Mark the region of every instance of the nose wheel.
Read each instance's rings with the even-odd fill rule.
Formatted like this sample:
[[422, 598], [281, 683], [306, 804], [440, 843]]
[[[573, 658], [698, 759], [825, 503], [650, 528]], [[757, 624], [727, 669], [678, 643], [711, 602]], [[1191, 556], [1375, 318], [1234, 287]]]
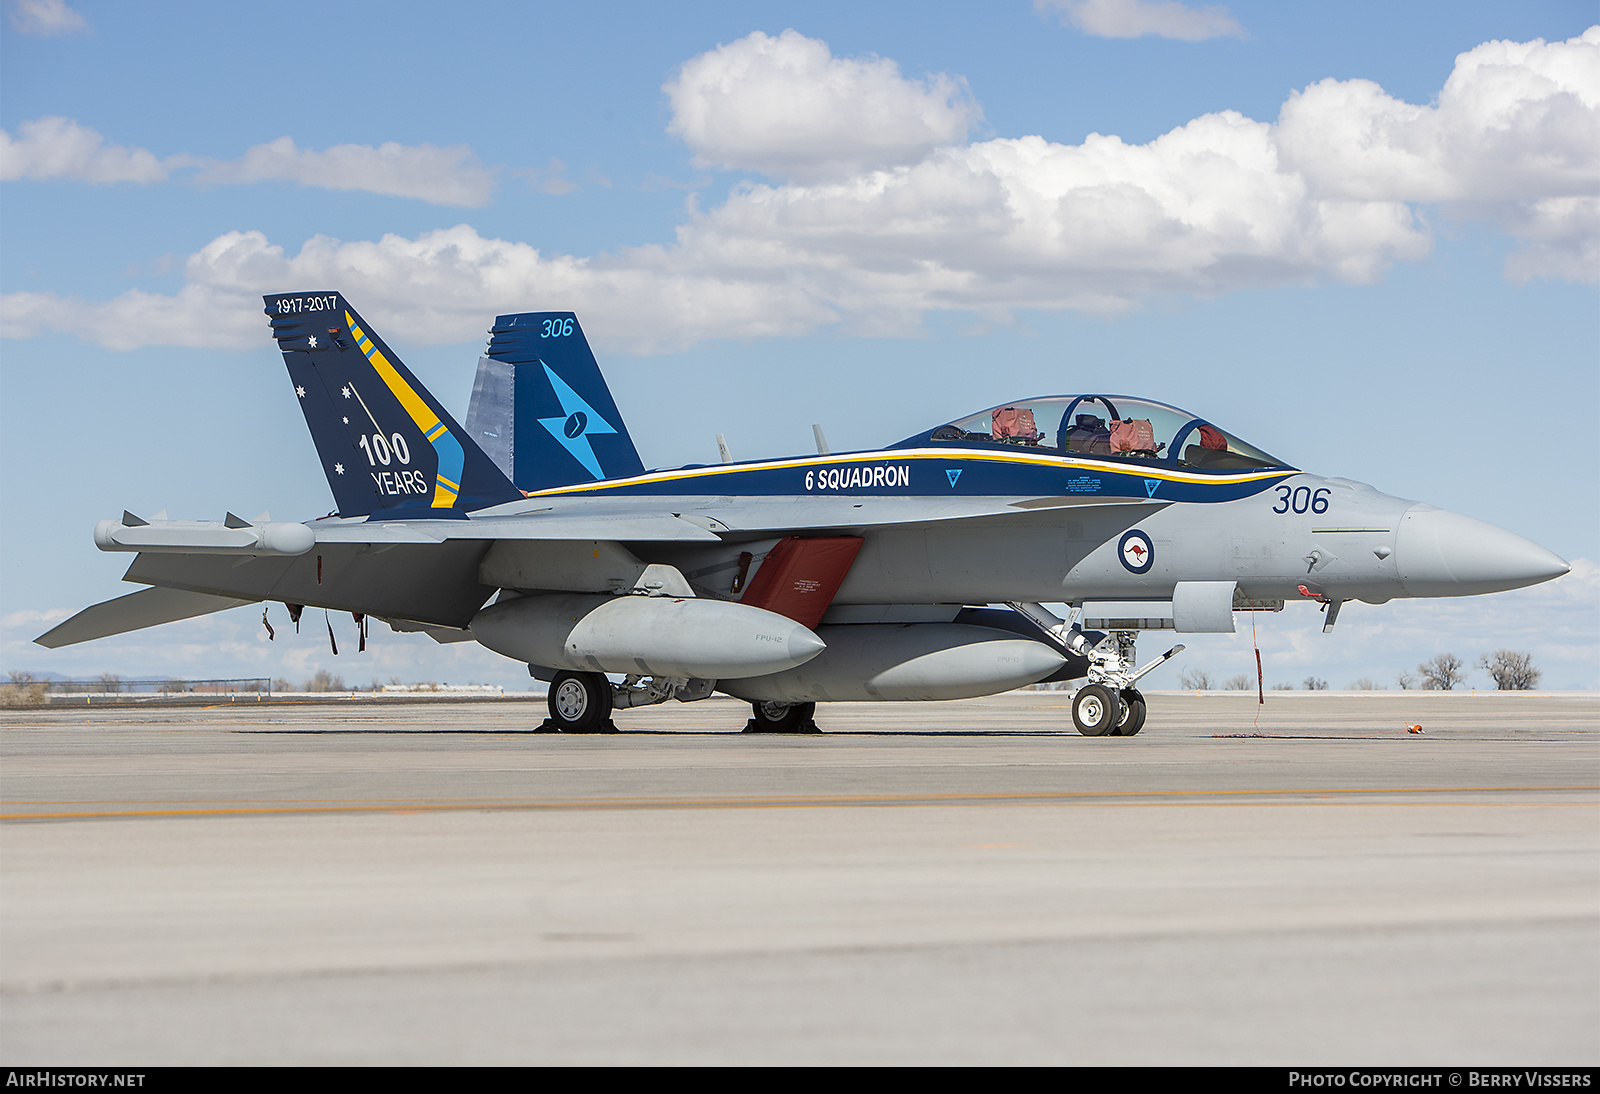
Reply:
[[1144, 724], [1146, 715], [1146, 701], [1138, 689], [1128, 688], [1121, 691], [1121, 717], [1112, 735], [1130, 737], [1137, 734]]
[[1102, 684], [1089, 684], [1079, 690], [1072, 703], [1072, 713], [1075, 726], [1081, 734], [1089, 736], [1134, 736], [1142, 728], [1146, 715], [1146, 703], [1141, 693], [1131, 688], [1116, 691]]
[[1072, 701], [1072, 713], [1074, 724], [1080, 733], [1087, 736], [1099, 736], [1112, 734], [1122, 716], [1120, 697], [1114, 691], [1100, 684], [1089, 684], [1079, 690]]

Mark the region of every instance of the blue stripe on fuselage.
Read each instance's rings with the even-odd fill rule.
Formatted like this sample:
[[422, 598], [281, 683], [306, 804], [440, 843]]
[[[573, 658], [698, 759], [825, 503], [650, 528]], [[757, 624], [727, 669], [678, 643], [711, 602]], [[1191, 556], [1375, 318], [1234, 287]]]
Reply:
[[1043, 497], [1049, 496], [1194, 502], [1225, 502], [1257, 494], [1299, 471], [1285, 468], [1217, 473], [1204, 473], [1156, 465], [1146, 461], [1003, 453], [968, 449], [904, 449], [657, 470], [633, 477], [539, 491], [529, 496], [641, 496], [664, 495], [784, 496], [833, 495], [947, 497], [1000, 496]]

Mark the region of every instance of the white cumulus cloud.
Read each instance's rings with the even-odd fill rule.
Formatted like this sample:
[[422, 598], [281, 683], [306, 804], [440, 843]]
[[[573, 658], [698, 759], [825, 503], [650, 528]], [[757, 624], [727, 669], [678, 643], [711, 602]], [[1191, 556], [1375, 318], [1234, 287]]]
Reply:
[[1508, 258], [1507, 274], [1518, 281], [1540, 276], [1593, 281], [1600, 272], [1596, 240], [1600, 230], [1600, 26], [1566, 42], [1488, 42], [1460, 55], [1435, 104], [1424, 106], [1402, 103], [1368, 80], [1325, 80], [1291, 96], [1280, 112], [1275, 136], [1286, 165], [1301, 175], [1314, 195], [1357, 201], [1441, 202], [1461, 216], [1494, 219], [1505, 232], [1531, 245]]
[[9, 0], [9, 14], [12, 27], [19, 33], [42, 37], [68, 34], [88, 29], [88, 24], [82, 15], [67, 5], [64, 0]]
[[1212, 6], [1195, 9], [1174, 0], [1035, 0], [1035, 9], [1040, 12], [1053, 11], [1064, 21], [1093, 36], [1112, 38], [1135, 38], [1149, 35], [1188, 41], [1196, 41], [1219, 37], [1244, 37], [1245, 31], [1224, 7]]
[[199, 168], [193, 180], [207, 186], [281, 180], [329, 190], [351, 190], [417, 199], [439, 205], [479, 207], [488, 203], [496, 181], [496, 171], [481, 164], [468, 146], [403, 145], [392, 141], [376, 146], [345, 144], [319, 151], [299, 148], [289, 136], [249, 148], [239, 160], [221, 161], [180, 154], [162, 159], [146, 149], [108, 144], [99, 132], [65, 117], [53, 116], [20, 123], [16, 138], [0, 129], [0, 181], [66, 179], [96, 183], [160, 183], [182, 169]]
[[758, 32], [690, 59], [664, 88], [674, 108], [670, 131], [688, 144], [701, 164], [751, 169], [776, 177], [816, 178], [917, 162], [935, 148], [960, 142], [982, 115], [962, 79], [940, 74], [919, 81], [904, 78], [894, 61], [877, 57], [850, 59], [833, 57], [827, 45], [790, 29], [775, 37]]
[[171, 168], [146, 149], [107, 144], [100, 133], [65, 117], [51, 116], [20, 123], [16, 138], [0, 129], [0, 180], [67, 178], [96, 183], [134, 182], [151, 183], [166, 180]]
[[338, 145], [321, 151], [299, 148], [288, 135], [274, 141], [252, 147], [237, 161], [206, 161], [195, 180], [202, 184], [231, 184], [278, 180], [330, 190], [350, 190], [413, 198], [439, 205], [480, 207], [488, 203], [495, 183], [495, 171], [481, 165], [467, 145], [440, 147], [429, 144], [408, 146], [389, 141], [377, 147], [350, 144]]
[[715, 336], [758, 337], [800, 334], [837, 317], [824, 303], [810, 300], [783, 282], [742, 281], [721, 271], [689, 269], [665, 248], [647, 247], [596, 260], [543, 254], [527, 244], [482, 237], [467, 224], [408, 237], [390, 234], [379, 240], [343, 242], [323, 236], [313, 237], [293, 256], [257, 231], [227, 232], [185, 261], [185, 285], [172, 296], [132, 290], [104, 303], [40, 292], [0, 295], [0, 331], [11, 337], [28, 337], [50, 330], [61, 330], [115, 350], [151, 344], [248, 348], [262, 345], [267, 329], [260, 296], [293, 285], [338, 286], [375, 325], [404, 339], [425, 342], [461, 341], [480, 336], [494, 313], [525, 309], [531, 300], [582, 312], [614, 348], [644, 352]]
[[[469, 225], [372, 241], [308, 240], [293, 257], [258, 232], [227, 232], [187, 260], [184, 288], [170, 297], [134, 292], [98, 304], [39, 292], [0, 298], [0, 333], [16, 337], [63, 329], [104, 345], [261, 343], [260, 294], [304, 285], [340, 287], [373, 319], [407, 339], [438, 342], [471, 339], [496, 311], [554, 308], [580, 310], [610, 348], [640, 352], [681, 348], [703, 337], [785, 337], [835, 323], [855, 333], [908, 333], [930, 312], [963, 310], [1003, 320], [1016, 309], [1128, 310], [1153, 294], [1215, 295], [1253, 286], [1375, 281], [1393, 264], [1426, 258], [1432, 241], [1417, 205], [1439, 206], [1450, 216], [1490, 220], [1524, 245], [1506, 263], [1509, 278], [1595, 279], [1599, 233], [1600, 27], [1568, 42], [1490, 43], [1461, 55], [1436, 104], [1404, 104], [1368, 81], [1324, 81], [1290, 97], [1273, 123], [1227, 111], [1201, 116], [1143, 145], [1096, 133], [1075, 145], [1025, 135], [967, 143], [923, 133], [872, 164], [851, 166], [825, 148], [810, 167], [792, 165], [805, 142], [761, 144], [758, 126], [741, 114], [724, 137], [712, 129], [722, 107], [672, 123], [697, 151], [784, 176], [784, 181], [742, 183], [705, 211], [693, 203], [673, 242], [587, 257], [547, 253], [523, 242], [485, 238]], [[822, 43], [802, 39], [792, 55], [751, 37], [741, 66], [769, 65], [780, 84], [802, 52], [819, 72], [836, 71]], [[880, 85], [884, 109], [858, 103], [862, 116], [909, 117], [904, 80]], [[724, 46], [686, 64], [724, 58]]]

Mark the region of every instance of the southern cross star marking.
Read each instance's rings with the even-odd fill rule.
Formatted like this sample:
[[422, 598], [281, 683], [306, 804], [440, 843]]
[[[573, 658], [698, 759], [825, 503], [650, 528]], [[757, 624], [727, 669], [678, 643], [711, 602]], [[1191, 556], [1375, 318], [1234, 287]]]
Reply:
[[336, 463], [334, 466], [336, 473], [340, 475], [344, 474], [344, 469], [342, 463]]
[[310, 348], [316, 348], [318, 344], [317, 339], [314, 335], [310, 336], [308, 340]]
[[342, 418], [342, 423], [348, 425], [350, 419], [346, 416]]
[[296, 393], [299, 398], [304, 398], [306, 393], [304, 387], [296, 385]]
[[342, 393], [343, 397], [347, 399], [351, 397], [352, 392], [349, 386], [342, 387]]
[[538, 419], [539, 423], [597, 480], [605, 477], [589, 439], [593, 435], [617, 433], [616, 429], [611, 426], [580, 396], [547, 366], [541, 363], [560, 403], [563, 416]]

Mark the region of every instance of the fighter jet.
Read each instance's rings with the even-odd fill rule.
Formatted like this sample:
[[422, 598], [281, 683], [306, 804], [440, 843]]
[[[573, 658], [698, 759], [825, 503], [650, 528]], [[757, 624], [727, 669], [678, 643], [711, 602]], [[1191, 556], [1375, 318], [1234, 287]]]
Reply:
[[[1073, 680], [1072, 722], [1086, 736], [1133, 736], [1147, 717], [1139, 679], [1184, 647], [1138, 665], [1139, 632], [1232, 632], [1235, 614], [1315, 600], [1331, 630], [1345, 601], [1472, 595], [1532, 585], [1568, 572], [1563, 559], [1514, 533], [1356, 482], [1306, 473], [1197, 414], [1138, 396], [1058, 395], [1007, 401], [874, 450], [831, 453], [819, 428], [813, 454], [646, 470], [573, 312], [499, 315], [480, 360], [466, 426], [459, 425], [339, 292], [267, 295], [266, 313], [337, 504], [336, 514], [303, 523], [173, 521], [124, 515], [95, 526], [100, 549], [137, 553], [124, 579], [151, 587], [86, 609], [36, 640], [51, 648], [252, 603], [282, 602], [296, 619], [306, 605], [347, 612], [447, 642], [473, 639], [549, 683], [549, 731], [614, 730], [614, 710], [723, 693], [751, 703], [750, 731], [813, 732], [818, 702], [944, 700], [993, 694], [1044, 680]], [[1041, 605], [1067, 604], [1063, 619]]]

